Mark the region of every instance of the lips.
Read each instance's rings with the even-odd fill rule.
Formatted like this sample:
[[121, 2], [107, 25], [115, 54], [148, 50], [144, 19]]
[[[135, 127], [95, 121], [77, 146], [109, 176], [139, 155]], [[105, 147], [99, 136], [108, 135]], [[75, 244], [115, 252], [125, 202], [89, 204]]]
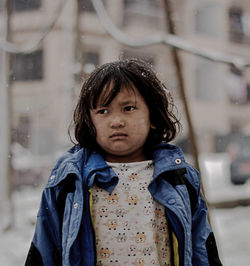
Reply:
[[127, 137], [128, 135], [122, 132], [117, 132], [113, 133], [110, 137], [112, 139], [122, 139]]

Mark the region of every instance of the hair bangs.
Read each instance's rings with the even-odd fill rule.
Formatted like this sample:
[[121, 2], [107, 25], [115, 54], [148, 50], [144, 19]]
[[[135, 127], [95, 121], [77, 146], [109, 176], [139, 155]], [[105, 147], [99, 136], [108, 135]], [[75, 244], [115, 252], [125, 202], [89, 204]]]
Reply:
[[91, 109], [95, 109], [99, 106], [108, 106], [113, 100], [119, 92], [120, 92], [121, 88], [133, 89], [135, 85], [134, 84], [131, 78], [126, 75], [127, 74], [122, 71], [114, 71], [112, 74], [107, 76], [94, 88], [92, 92], [93, 94], [91, 98], [91, 101], [90, 105]]

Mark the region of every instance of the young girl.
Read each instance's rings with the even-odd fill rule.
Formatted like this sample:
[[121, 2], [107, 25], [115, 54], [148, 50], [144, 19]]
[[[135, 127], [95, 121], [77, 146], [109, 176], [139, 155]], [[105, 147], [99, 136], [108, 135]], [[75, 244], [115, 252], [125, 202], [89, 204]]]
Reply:
[[185, 162], [182, 151], [178, 147], [168, 144], [175, 136], [180, 125], [174, 114], [172, 101], [164, 86], [149, 66], [140, 60], [132, 59], [109, 63], [97, 68], [84, 83], [74, 114], [75, 137], [77, 144], [59, 159], [52, 172], [43, 194], [34, 236], [25, 265], [80, 265], [84, 266], [95, 265], [115, 266], [148, 265], [172, 265], [176, 266], [187, 265], [221, 265], [218, 254], [214, 237], [207, 220], [207, 209], [200, 193], [200, 181], [198, 172]]

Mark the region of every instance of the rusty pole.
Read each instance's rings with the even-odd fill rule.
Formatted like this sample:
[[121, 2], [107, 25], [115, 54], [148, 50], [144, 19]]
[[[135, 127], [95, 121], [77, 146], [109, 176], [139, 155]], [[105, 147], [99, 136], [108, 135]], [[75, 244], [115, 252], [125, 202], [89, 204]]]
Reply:
[[[198, 147], [195, 134], [192, 120], [188, 103], [186, 93], [184, 79], [183, 71], [180, 57], [176, 48], [172, 48], [172, 53], [174, 64], [176, 68], [177, 76], [179, 83], [179, 87], [181, 95], [188, 124], [189, 134], [189, 136], [191, 147], [192, 152], [194, 160], [194, 165], [197, 170], [201, 173], [200, 171], [199, 160], [199, 154]], [[173, 17], [173, 13], [170, 0], [164, 0], [165, 13], [166, 19], [166, 24], [170, 34], [176, 35], [175, 27]], [[201, 189], [203, 193], [204, 197], [205, 197], [205, 193], [202, 180], [201, 178]]]

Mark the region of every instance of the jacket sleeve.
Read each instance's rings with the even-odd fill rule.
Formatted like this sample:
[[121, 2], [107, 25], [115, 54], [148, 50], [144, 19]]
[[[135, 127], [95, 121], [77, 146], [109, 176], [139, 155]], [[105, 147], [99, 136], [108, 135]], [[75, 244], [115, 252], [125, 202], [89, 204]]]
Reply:
[[196, 204], [193, 212], [192, 219], [192, 241], [193, 253], [192, 262], [194, 266], [205, 266], [203, 265], [217, 266], [222, 265], [220, 261], [215, 239], [209, 223], [207, 218], [208, 212], [207, 208], [206, 203], [201, 193], [200, 188], [200, 177], [198, 173], [195, 169], [191, 168], [187, 170], [193, 179], [197, 192]]
[[61, 244], [60, 221], [58, 212], [56, 206], [56, 197], [55, 192], [53, 188], [45, 188], [42, 197], [40, 207], [37, 218], [36, 226], [34, 235], [28, 255], [24, 266], [40, 266], [44, 265], [49, 266], [62, 265], [61, 262], [62, 260], [61, 249], [62, 251]]

